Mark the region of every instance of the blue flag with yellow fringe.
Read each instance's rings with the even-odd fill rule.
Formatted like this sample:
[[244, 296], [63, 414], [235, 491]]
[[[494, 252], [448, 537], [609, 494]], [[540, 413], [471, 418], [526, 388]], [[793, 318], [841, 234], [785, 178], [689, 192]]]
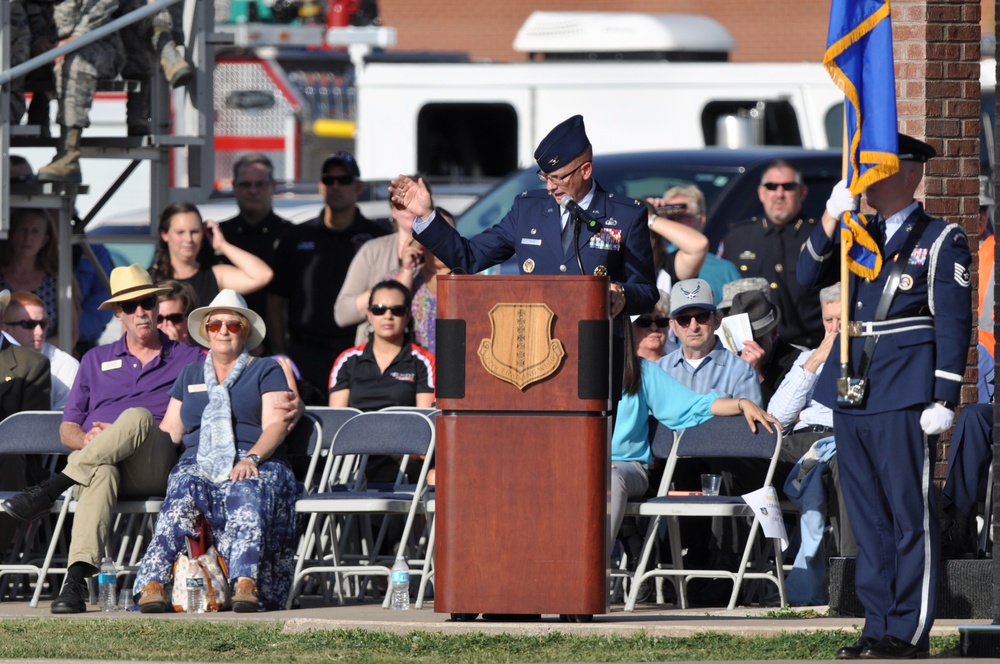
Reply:
[[[871, 184], [899, 171], [897, 132], [896, 99], [889, 0], [832, 0], [826, 52], [823, 63], [834, 82], [845, 94], [846, 133], [844, 137], [848, 164], [847, 183], [852, 195], [858, 196]], [[877, 244], [870, 235], [864, 215], [847, 213], [841, 221], [842, 237], [848, 248], [848, 265], [852, 272], [866, 278], [874, 278], [881, 268], [882, 260]]]

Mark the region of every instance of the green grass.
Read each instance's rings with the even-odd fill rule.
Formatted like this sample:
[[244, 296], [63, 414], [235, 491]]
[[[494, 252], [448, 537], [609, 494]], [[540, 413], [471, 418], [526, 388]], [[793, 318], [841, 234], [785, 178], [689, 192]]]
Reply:
[[[713, 633], [681, 638], [638, 636], [580, 636], [555, 633], [542, 636], [527, 636], [414, 632], [403, 635], [374, 631], [352, 630], [313, 631], [283, 634], [281, 623], [216, 623], [204, 621], [110, 620], [61, 621], [18, 619], [0, 621], [0, 658], [65, 658], [107, 660], [163, 660], [217, 662], [511, 662], [554, 662], [704, 660], [830, 659], [837, 648], [856, 639], [857, 633], [834, 631], [789, 633], [773, 637], [747, 637]], [[932, 656], [957, 656], [958, 635], [931, 639]]]

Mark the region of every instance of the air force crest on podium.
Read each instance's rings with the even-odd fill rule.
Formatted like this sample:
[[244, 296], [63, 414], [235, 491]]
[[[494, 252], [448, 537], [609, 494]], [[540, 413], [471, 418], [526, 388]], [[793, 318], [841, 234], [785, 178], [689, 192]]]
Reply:
[[478, 352], [482, 364], [488, 373], [523, 390], [526, 386], [544, 379], [556, 372], [565, 354], [562, 343], [551, 336], [554, 314], [547, 305], [539, 303], [498, 303], [489, 312], [492, 331], [491, 339], [482, 339]]

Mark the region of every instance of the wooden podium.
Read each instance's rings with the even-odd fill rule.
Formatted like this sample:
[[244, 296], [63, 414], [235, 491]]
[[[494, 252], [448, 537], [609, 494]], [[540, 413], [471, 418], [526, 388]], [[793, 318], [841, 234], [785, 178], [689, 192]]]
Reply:
[[610, 471], [610, 336], [608, 289], [606, 278], [579, 276], [442, 276], [438, 278], [437, 347], [437, 453], [435, 585], [435, 611], [470, 620], [479, 614], [560, 614], [580, 621], [608, 611], [608, 487]]

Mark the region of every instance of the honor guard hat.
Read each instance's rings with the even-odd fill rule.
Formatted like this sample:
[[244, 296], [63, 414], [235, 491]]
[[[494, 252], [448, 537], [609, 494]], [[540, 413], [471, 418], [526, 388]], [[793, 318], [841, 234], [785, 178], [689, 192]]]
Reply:
[[671, 317], [675, 316], [680, 312], [687, 309], [696, 308], [715, 312], [716, 306], [712, 290], [708, 282], [702, 279], [689, 279], [677, 282], [672, 288], [670, 296], [671, 309], [670, 313]]
[[321, 170], [321, 174], [325, 174], [330, 167], [335, 165], [339, 165], [343, 167], [356, 178], [360, 178], [360, 169], [354, 157], [349, 152], [343, 151], [339, 151], [333, 153], [326, 158], [323, 162]]
[[718, 308], [724, 310], [729, 309], [733, 304], [733, 300], [736, 294], [744, 292], [755, 291], [760, 291], [770, 300], [769, 283], [765, 278], [759, 277], [748, 277], [725, 283], [722, 290], [723, 296], [723, 300], [718, 304]]
[[585, 131], [584, 122], [582, 115], [574, 115], [556, 126], [541, 140], [534, 154], [534, 159], [544, 173], [550, 173], [565, 165], [582, 153], [591, 145]]
[[910, 161], [924, 163], [937, 155], [936, 150], [930, 145], [918, 139], [899, 133], [898, 136], [898, 156], [901, 161]]
[[760, 290], [753, 290], [739, 293], [734, 296], [732, 306], [729, 312], [730, 316], [744, 313], [748, 314], [755, 339], [767, 334], [777, 326], [780, 320], [780, 311], [777, 306], [770, 302]]

